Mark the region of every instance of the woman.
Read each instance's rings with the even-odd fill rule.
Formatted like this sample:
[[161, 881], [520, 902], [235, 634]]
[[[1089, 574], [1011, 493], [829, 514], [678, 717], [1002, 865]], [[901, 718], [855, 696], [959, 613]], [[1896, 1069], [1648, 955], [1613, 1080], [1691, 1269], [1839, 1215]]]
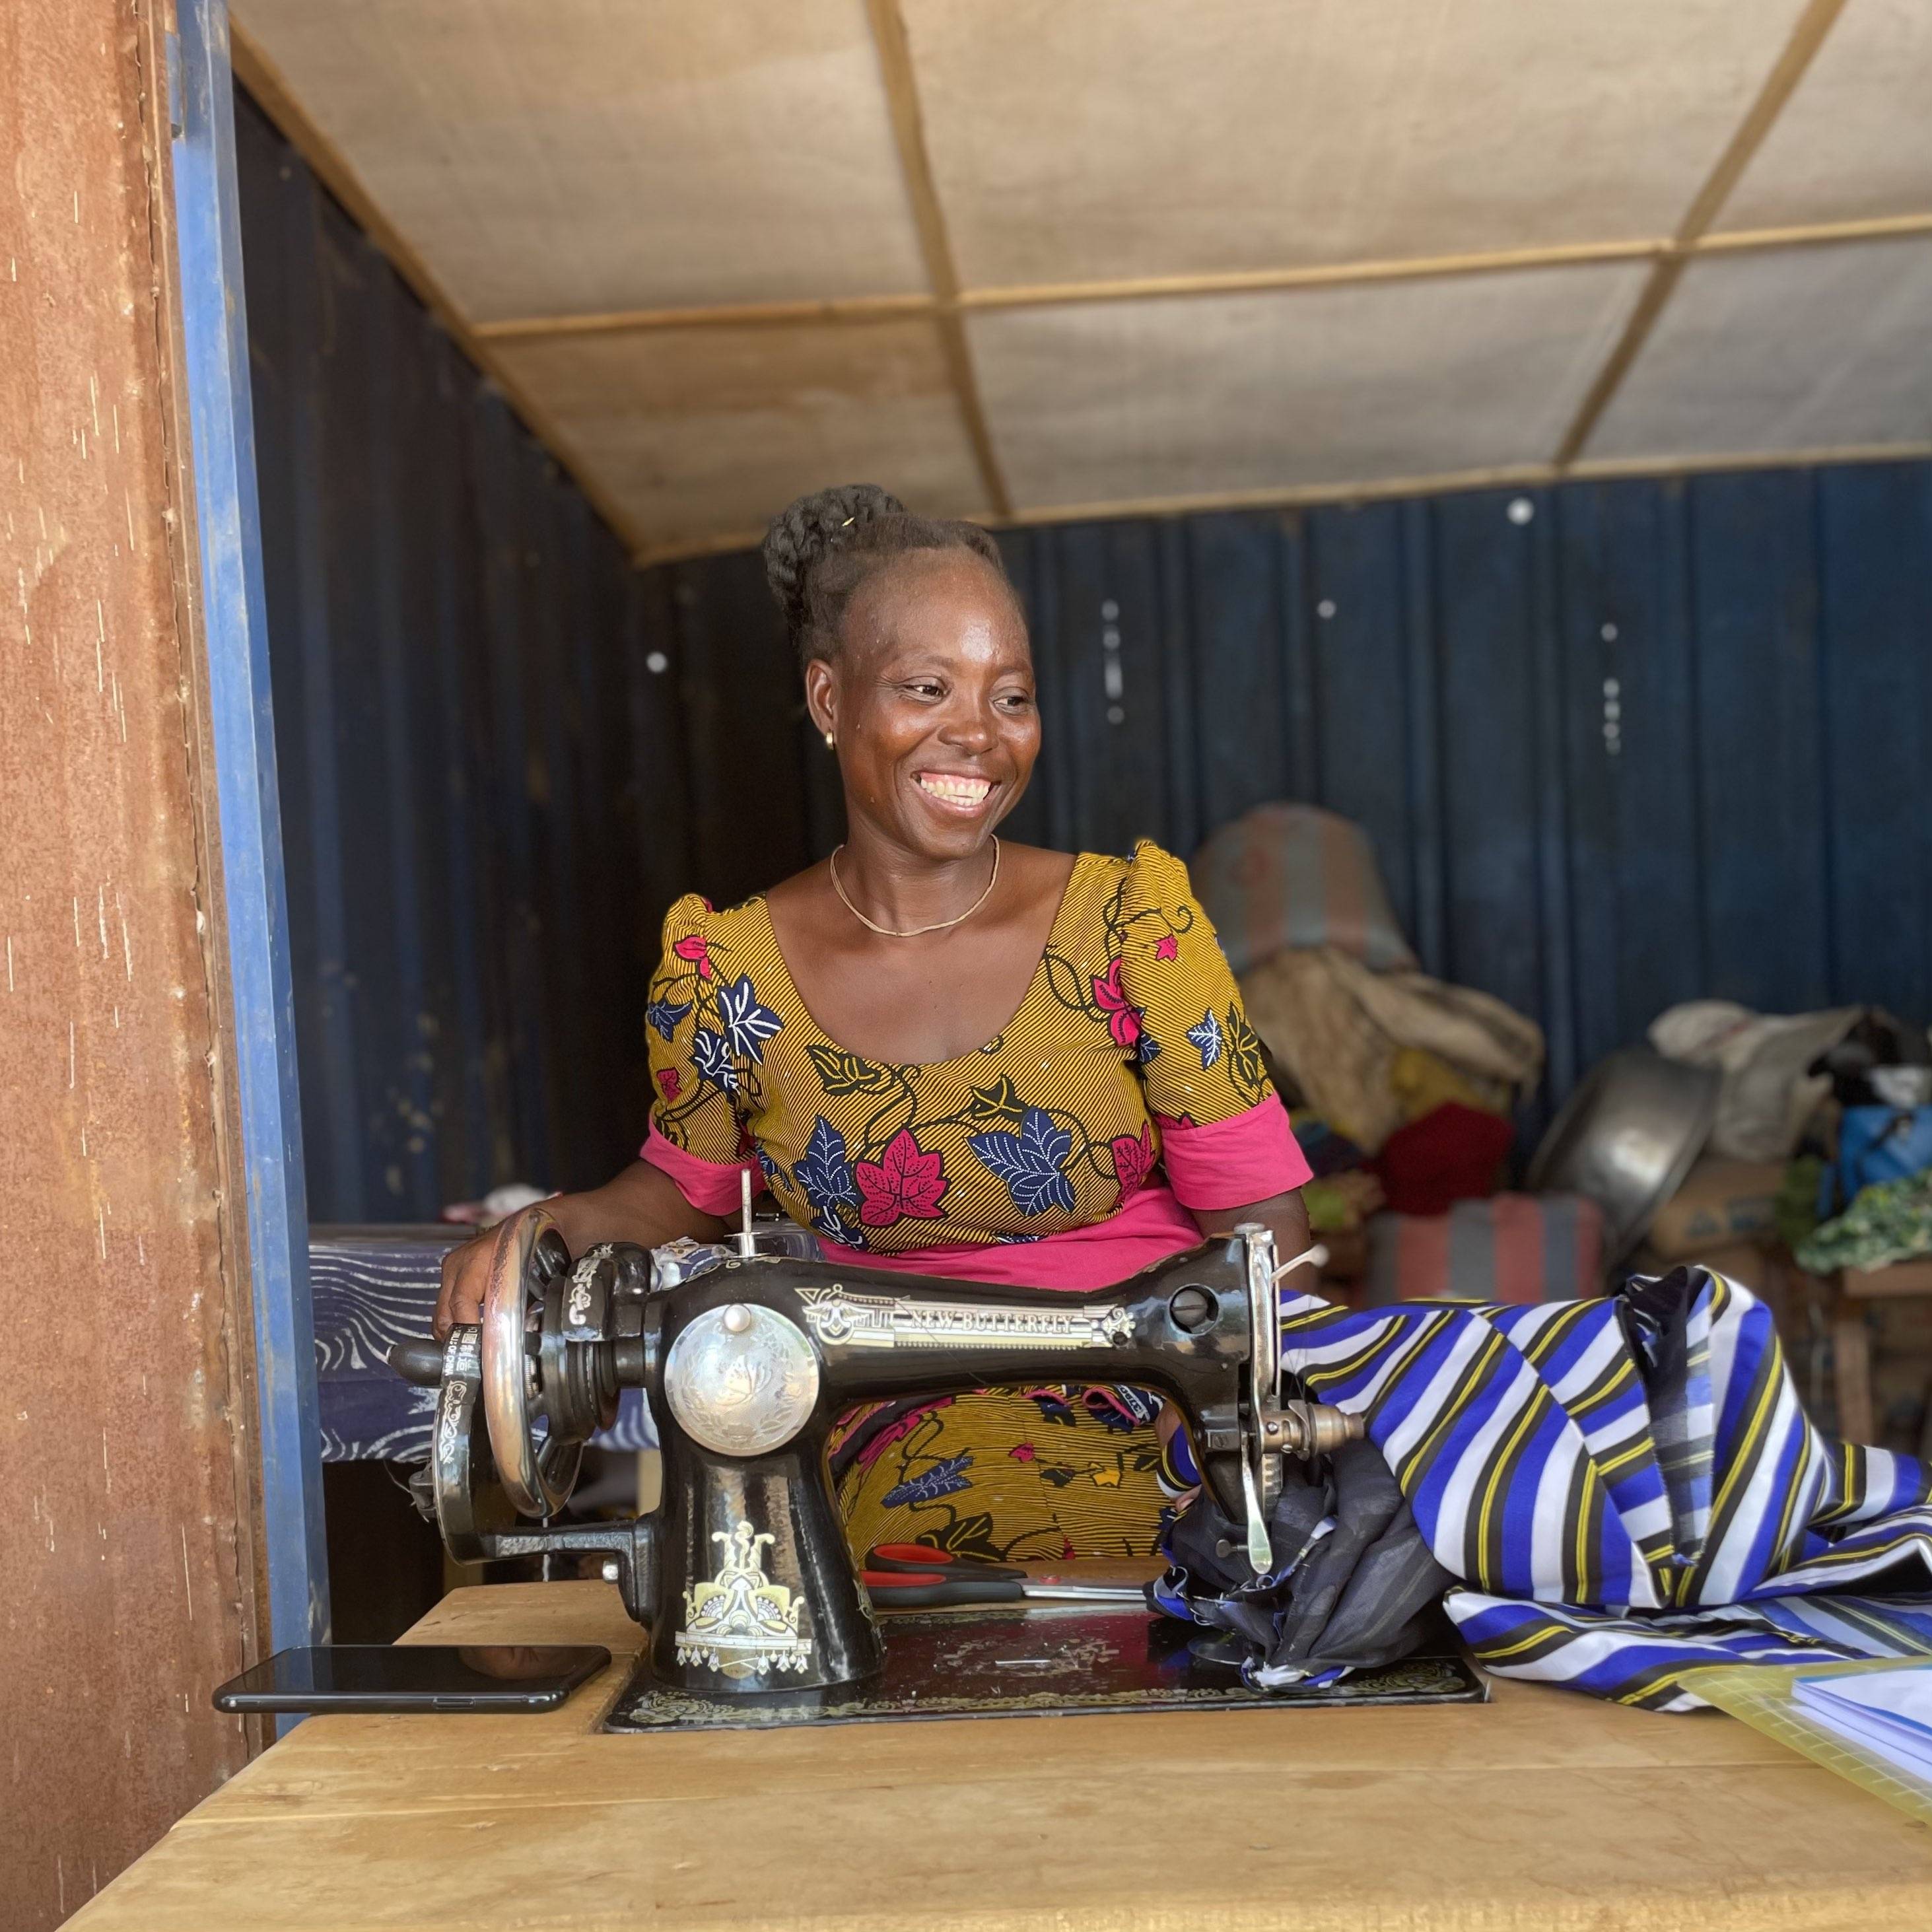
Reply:
[[[1041, 742], [1027, 625], [989, 536], [974, 526], [919, 518], [874, 486], [848, 486], [800, 500], [773, 524], [764, 548], [767, 575], [800, 653], [811, 718], [840, 764], [849, 836], [832, 857], [727, 912], [688, 896], [671, 908], [646, 1017], [656, 1096], [640, 1159], [604, 1186], [545, 1204], [573, 1252], [599, 1241], [719, 1238], [749, 1166], [792, 1217], [868, 1265], [968, 1280], [1090, 1290], [1246, 1220], [1270, 1224], [1286, 1256], [1309, 1246], [1298, 1190], [1309, 1176], [1217, 944], [1179, 862], [1145, 842], [1126, 860], [1002, 843], [994, 830], [1024, 793]], [[1044, 1389], [877, 1408], [849, 1419], [833, 1458], [854, 1540], [899, 1538], [1022, 1557], [1150, 1550], [1167, 1501], [1192, 1482], [1184, 1444], [1143, 1390]], [[438, 1326], [478, 1318], [488, 1246], [458, 1248], [446, 1261]]]

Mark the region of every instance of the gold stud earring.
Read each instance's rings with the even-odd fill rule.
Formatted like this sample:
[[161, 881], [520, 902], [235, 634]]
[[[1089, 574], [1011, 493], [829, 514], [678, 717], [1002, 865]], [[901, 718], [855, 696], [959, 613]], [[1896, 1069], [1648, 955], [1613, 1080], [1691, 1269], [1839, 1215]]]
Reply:
[[826, 746], [828, 750], [835, 749], [835, 741], [834, 734], [828, 730], [824, 735]]

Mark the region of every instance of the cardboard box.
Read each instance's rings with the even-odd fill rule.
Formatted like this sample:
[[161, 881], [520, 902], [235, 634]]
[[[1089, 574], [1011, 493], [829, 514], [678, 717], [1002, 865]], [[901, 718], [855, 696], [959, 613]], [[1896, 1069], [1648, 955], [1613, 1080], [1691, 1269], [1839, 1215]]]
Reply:
[[1660, 1210], [1646, 1236], [1646, 1246], [1667, 1261], [1705, 1261], [1708, 1250], [1742, 1242], [1768, 1241], [1776, 1238], [1775, 1203], [1785, 1172], [1782, 1162], [1755, 1163], [1708, 1156], [1698, 1161], [1678, 1192]]

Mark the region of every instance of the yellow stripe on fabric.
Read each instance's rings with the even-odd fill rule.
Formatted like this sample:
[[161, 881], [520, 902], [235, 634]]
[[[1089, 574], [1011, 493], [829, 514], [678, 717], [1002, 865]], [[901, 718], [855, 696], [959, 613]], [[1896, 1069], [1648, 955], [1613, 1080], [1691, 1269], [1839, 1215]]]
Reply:
[[1491, 1330], [1459, 1378], [1454, 1392], [1445, 1400], [1440, 1414], [1422, 1440], [1407, 1454], [1395, 1472], [1400, 1486], [1407, 1495], [1418, 1470], [1443, 1436], [1456, 1420], [1464, 1405], [1508, 1346], [1501, 1335]]
[[[1524, 1440], [1551, 1406], [1552, 1400], [1547, 1386], [1539, 1382], [1533, 1386], [1530, 1399], [1510, 1437], [1486, 1484], [1479, 1516], [1475, 1544], [1478, 1556], [1488, 1570], [1490, 1527], [1496, 1502], [1515, 1472], [1515, 1462]], [[1500, 1582], [1484, 1582], [1484, 1587], [1500, 1591]]]
[[1582, 1481], [1580, 1486], [1578, 1522], [1574, 1556], [1575, 1572], [1575, 1594], [1586, 1600], [1594, 1594], [1594, 1570], [1590, 1559], [1593, 1515], [1600, 1486], [1594, 1466], [1586, 1458], [1581, 1466]]
[[[1682, 1604], [1693, 1586], [1700, 1588], [1730, 1527], [1727, 1511], [1741, 1485], [1748, 1485], [1760, 1454], [1769, 1417], [1784, 1384], [1781, 1377], [1766, 1373], [1756, 1402], [1712, 1504], [1704, 1547], [1695, 1564], [1679, 1574], [1675, 1599]], [[1766, 1365], [1761, 1358], [1760, 1374]]]

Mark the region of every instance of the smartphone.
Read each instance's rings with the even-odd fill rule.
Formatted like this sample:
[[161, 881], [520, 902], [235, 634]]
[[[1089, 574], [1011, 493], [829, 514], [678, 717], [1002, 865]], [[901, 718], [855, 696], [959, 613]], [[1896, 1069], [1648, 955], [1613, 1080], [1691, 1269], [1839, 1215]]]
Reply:
[[214, 1708], [228, 1713], [326, 1712], [544, 1712], [560, 1707], [574, 1689], [610, 1663], [608, 1649], [588, 1646], [434, 1645], [352, 1646], [292, 1648], [280, 1651], [220, 1687], [214, 1694]]

